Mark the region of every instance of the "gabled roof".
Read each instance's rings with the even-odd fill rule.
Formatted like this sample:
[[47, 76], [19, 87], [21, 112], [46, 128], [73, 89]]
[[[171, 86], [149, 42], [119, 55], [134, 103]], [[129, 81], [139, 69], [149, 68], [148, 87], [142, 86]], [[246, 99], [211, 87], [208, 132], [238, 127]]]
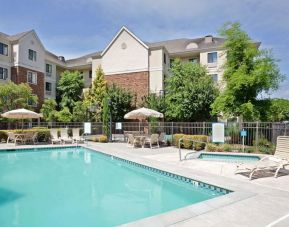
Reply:
[[[217, 48], [221, 48], [225, 41], [225, 39], [216, 37], [212, 37], [212, 42], [205, 42], [205, 37], [201, 37], [203, 38], [199, 38], [191, 39], [185, 38], [170, 40], [163, 41], [151, 43], [147, 43], [150, 49], [151, 48], [161, 47], [165, 47], [170, 54], [190, 51], [194, 51], [194, 50], [198, 51], [202, 49]], [[192, 43], [196, 44], [197, 48], [188, 48], [188, 45]]]
[[16, 41], [18, 41], [26, 35], [32, 32], [34, 32], [34, 30], [30, 30], [28, 31], [23, 32], [19, 33], [18, 33], [14, 35], [9, 36], [9, 40], [13, 42]]
[[137, 41], [143, 46], [147, 49], [149, 48], [146, 43], [145, 43], [141, 40], [134, 34], [128, 29], [124, 26], [123, 26], [115, 36], [105, 49], [102, 51], [101, 56], [103, 56], [105, 54], [115, 41], [120, 35], [123, 31], [125, 31], [129, 34]]
[[88, 59], [94, 57], [99, 56], [101, 55], [101, 51], [97, 51], [99, 52], [94, 52], [80, 57], [68, 60], [66, 60], [66, 63], [68, 67], [72, 67], [76, 65], [84, 65], [89, 64]]

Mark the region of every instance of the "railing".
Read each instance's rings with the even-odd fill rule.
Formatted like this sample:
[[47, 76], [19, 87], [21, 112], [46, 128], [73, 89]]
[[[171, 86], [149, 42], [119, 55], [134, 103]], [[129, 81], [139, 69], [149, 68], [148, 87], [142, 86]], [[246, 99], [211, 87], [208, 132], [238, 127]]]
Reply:
[[[226, 143], [231, 144], [242, 144], [242, 138], [240, 135], [241, 130], [247, 130], [247, 135], [244, 139], [245, 146], [246, 145], [252, 146], [262, 139], [265, 139], [275, 144], [278, 136], [283, 135], [289, 136], [289, 123], [271, 122], [254, 122], [232, 123], [225, 123], [225, 133]], [[112, 133], [115, 134], [122, 135], [126, 131], [136, 131], [149, 133], [164, 132], [168, 135], [179, 134], [177, 133], [196, 135], [206, 135], [210, 138], [212, 134], [212, 122], [142, 122], [121, 122], [121, 129], [116, 129], [116, 123], [112, 123]], [[83, 122], [73, 122], [69, 123], [57, 122], [39, 122], [35, 121], [31, 122], [24, 122], [23, 128], [41, 127], [54, 128], [83, 128]], [[21, 120], [17, 122], [0, 122], [0, 130], [22, 128]], [[103, 132], [102, 122], [92, 122], [92, 134], [102, 134]]]

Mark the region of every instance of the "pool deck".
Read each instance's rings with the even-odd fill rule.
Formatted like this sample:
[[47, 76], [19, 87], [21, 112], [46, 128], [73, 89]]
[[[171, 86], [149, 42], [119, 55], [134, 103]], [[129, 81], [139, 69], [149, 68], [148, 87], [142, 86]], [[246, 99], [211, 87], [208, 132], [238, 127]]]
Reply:
[[[110, 143], [104, 144], [91, 142], [83, 146], [139, 163], [188, 177], [197, 180], [232, 190], [235, 192], [229, 194], [162, 214], [150, 217], [126, 224], [122, 225], [126, 227], [133, 226], [192, 226], [196, 227], [201, 226], [216, 226], [229, 227], [234, 226], [271, 227], [284, 227], [289, 226], [289, 171], [283, 172], [280, 177], [274, 178], [272, 173], [263, 173], [256, 179], [249, 181], [247, 176], [234, 174], [236, 167], [236, 163], [230, 163], [200, 160], [195, 159], [179, 161], [178, 149], [171, 147], [164, 147], [156, 149], [142, 148], [129, 148], [123, 143]], [[1, 144], [0, 149], [15, 149], [14, 145]], [[28, 147], [32, 146], [18, 146], [16, 148]], [[31, 147], [43, 147], [41, 145]], [[183, 150], [184, 154], [187, 152]]]

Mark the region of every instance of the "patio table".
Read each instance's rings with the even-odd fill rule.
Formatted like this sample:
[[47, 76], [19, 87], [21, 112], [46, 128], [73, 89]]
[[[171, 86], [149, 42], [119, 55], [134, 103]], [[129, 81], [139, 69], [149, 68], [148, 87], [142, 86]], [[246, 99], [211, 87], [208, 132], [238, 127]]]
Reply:
[[147, 136], [148, 135], [136, 135], [138, 136], [134, 136], [134, 138], [139, 139], [139, 140], [141, 144], [142, 148], [144, 148], [144, 144], [146, 144], [144, 142]]

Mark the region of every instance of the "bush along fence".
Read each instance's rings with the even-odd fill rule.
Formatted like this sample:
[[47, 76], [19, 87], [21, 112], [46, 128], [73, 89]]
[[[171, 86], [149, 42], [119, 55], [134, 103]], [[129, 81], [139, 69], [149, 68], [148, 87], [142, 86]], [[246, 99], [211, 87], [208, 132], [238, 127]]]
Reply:
[[[241, 123], [230, 122], [224, 123], [225, 127], [225, 144], [215, 145], [217, 144], [208, 144], [207, 149], [214, 151], [228, 151], [232, 148], [233, 149], [241, 150], [242, 139], [240, 132], [244, 129], [248, 134], [244, 137], [245, 151], [248, 152], [252, 152], [258, 150], [263, 153], [270, 153], [274, 150], [274, 146], [276, 143], [277, 137], [286, 135], [289, 136], [289, 123], [283, 122], [245, 122]], [[174, 140], [172, 135], [178, 136], [179, 133], [182, 136], [202, 135], [206, 136], [209, 143], [212, 137], [212, 126], [213, 122], [136, 122], [120, 122], [122, 124], [112, 123], [112, 128], [113, 138], [123, 139], [123, 135], [126, 131], [133, 132], [159, 133], [164, 132], [168, 135], [170, 135], [167, 142], [175, 144], [173, 140]], [[83, 122], [59, 123], [61, 122], [25, 122], [24, 128], [44, 127], [45, 128], [83, 128]], [[18, 122], [0, 122], [0, 129], [6, 130], [9, 129], [21, 128], [21, 124]], [[99, 122], [92, 122], [92, 135], [103, 135], [103, 125]], [[184, 148], [191, 148], [190, 146], [184, 145]], [[121, 125], [121, 128], [115, 127]]]

